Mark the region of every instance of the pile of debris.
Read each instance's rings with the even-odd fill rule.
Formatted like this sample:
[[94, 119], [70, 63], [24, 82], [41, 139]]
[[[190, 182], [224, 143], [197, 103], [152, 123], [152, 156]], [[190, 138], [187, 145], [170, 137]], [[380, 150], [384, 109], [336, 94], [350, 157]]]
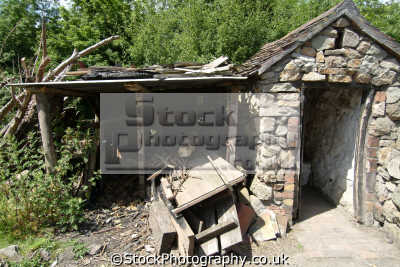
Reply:
[[234, 65], [228, 63], [228, 57], [222, 56], [205, 65], [197, 63], [188, 62], [184, 62], [167, 65], [155, 65], [143, 68], [129, 67], [131, 68], [117, 67], [99, 67], [81, 68], [75, 71], [70, 71], [66, 73], [66, 76], [79, 77], [84, 80], [101, 80], [124, 79], [145, 79], [154, 78], [161, 79], [166, 78], [189, 77], [209, 76], [211, 74], [214, 76], [234, 76]]
[[160, 255], [164, 253], [169, 253], [176, 243], [181, 255], [204, 255], [208, 256], [233, 252], [239, 253], [238, 249], [248, 237], [256, 241], [265, 241], [275, 239], [286, 234], [287, 222], [283, 216], [276, 215], [273, 211], [266, 209], [264, 204], [258, 199], [253, 199], [245, 186], [246, 175], [221, 157], [213, 159], [207, 155], [207, 162], [188, 170], [176, 170], [171, 164], [165, 167], [170, 171], [161, 175], [162, 169], [152, 175], [147, 179], [152, 181], [153, 200], [149, 216], [149, 223], [156, 245], [156, 253]]

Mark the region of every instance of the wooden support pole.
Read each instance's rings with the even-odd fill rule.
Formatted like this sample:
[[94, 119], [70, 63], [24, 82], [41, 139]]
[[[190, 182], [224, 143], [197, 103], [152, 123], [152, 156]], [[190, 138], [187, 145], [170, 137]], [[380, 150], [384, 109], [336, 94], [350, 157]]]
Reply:
[[48, 173], [54, 172], [57, 160], [52, 136], [51, 128], [51, 124], [50, 105], [49, 96], [45, 94], [36, 94], [38, 116], [40, 129], [42, 141], [43, 149], [45, 157], [46, 169]]

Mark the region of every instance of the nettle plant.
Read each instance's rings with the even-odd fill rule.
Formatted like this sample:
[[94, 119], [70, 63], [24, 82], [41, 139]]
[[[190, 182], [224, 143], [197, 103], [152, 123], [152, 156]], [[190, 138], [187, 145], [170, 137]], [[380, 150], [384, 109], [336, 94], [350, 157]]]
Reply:
[[92, 138], [93, 130], [83, 130], [79, 127], [75, 130], [70, 128], [66, 129], [61, 139], [56, 145], [59, 158], [55, 172], [51, 174], [46, 174], [43, 154], [41, 148], [40, 136], [35, 132], [30, 132], [25, 139], [18, 141], [14, 138], [10, 138], [3, 143], [0, 152], [0, 232], [6, 233], [17, 236], [33, 232], [37, 232], [46, 227], [55, 227], [61, 230], [76, 229], [83, 220], [83, 210], [84, 198], [90, 185], [94, 185], [99, 176], [96, 172], [91, 176], [87, 178], [89, 183], [82, 186], [90, 151], [96, 148]]

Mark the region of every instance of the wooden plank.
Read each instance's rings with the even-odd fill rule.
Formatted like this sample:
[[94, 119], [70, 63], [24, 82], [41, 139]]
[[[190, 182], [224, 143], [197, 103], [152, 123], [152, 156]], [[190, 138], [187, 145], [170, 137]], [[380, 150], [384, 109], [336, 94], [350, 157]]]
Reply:
[[[205, 254], [203, 255], [210, 256], [219, 253], [219, 247], [218, 240], [216, 237], [200, 244], [199, 249], [200, 254]], [[203, 209], [200, 215], [204, 220], [204, 226], [205, 228], [209, 228], [215, 226], [216, 224], [215, 208], [211, 207], [208, 207]]]
[[196, 240], [198, 243], [202, 243], [207, 241], [211, 239], [229, 231], [235, 228], [238, 226], [237, 222], [233, 221], [229, 222], [222, 222], [199, 233], [195, 235]]
[[203, 69], [213, 68], [217, 68], [218, 67], [222, 64], [226, 62], [229, 58], [225, 56], [222, 56], [209, 63], [203, 66]]
[[[228, 222], [235, 221], [239, 226], [239, 221], [237, 212], [236, 207], [231, 196], [217, 204], [216, 208], [217, 216], [217, 220], [218, 224]], [[233, 246], [243, 241], [242, 235], [240, 227], [236, 227], [236, 228], [229, 231], [221, 235], [220, 236], [221, 249], [226, 251]]]
[[182, 255], [192, 256], [194, 253], [195, 240], [195, 236], [189, 224], [183, 216], [178, 217], [178, 218], [174, 216], [170, 213], [169, 215], [178, 235], [178, 246], [179, 250]]
[[170, 213], [168, 209], [161, 200], [157, 200], [152, 203], [150, 210], [149, 219], [149, 224], [152, 231], [153, 236], [157, 244], [156, 251], [157, 254], [160, 255], [164, 253], [170, 253], [171, 248], [173, 244], [177, 237], [177, 232], [174, 226], [171, 221], [170, 217]]
[[177, 208], [173, 210], [174, 213], [178, 213], [215, 195], [238, 183], [243, 181], [245, 179], [245, 175], [224, 159], [220, 157], [212, 161], [223, 173], [225, 180], [225, 184], [211, 163], [209, 162], [194, 168], [189, 173], [190, 177], [182, 184], [181, 191], [176, 196]]

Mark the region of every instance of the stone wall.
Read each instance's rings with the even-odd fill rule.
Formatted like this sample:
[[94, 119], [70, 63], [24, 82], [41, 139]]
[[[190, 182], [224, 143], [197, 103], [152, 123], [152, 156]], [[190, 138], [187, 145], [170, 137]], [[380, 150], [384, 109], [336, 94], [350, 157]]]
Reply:
[[[361, 188], [363, 195], [363, 212], [369, 215], [371, 221], [375, 220], [400, 238], [400, 141], [398, 137], [400, 132], [400, 64], [393, 56], [368, 37], [360, 33], [346, 19], [341, 18], [294, 52], [267, 70], [255, 85], [254, 91], [265, 93], [259, 101], [259, 132], [261, 141], [257, 149], [257, 173], [250, 189], [254, 194], [272, 208], [289, 216], [296, 211], [297, 203], [300, 161], [300, 91], [310, 84], [327, 84], [365, 89], [365, 92], [372, 90], [377, 91], [368, 123], [363, 166], [364, 188]], [[366, 223], [371, 223], [367, 218]]]

